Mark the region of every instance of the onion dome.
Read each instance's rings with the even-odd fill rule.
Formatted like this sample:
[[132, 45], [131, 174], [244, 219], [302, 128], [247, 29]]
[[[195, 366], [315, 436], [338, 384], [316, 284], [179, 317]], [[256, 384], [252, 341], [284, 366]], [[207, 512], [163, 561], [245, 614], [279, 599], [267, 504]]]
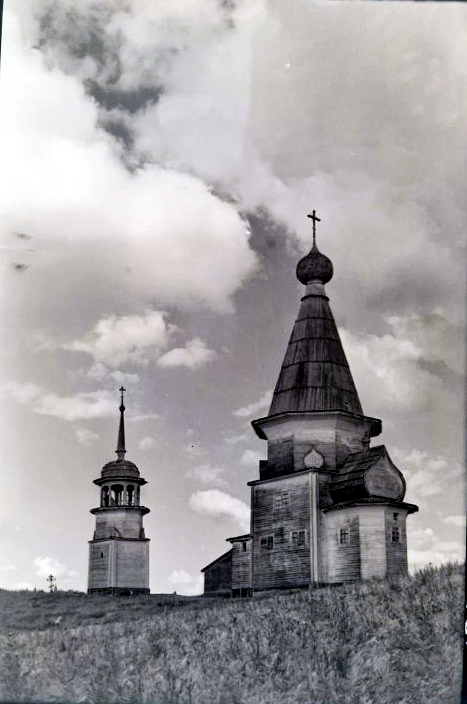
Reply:
[[101, 474], [102, 478], [111, 478], [120, 477], [124, 475], [131, 477], [139, 477], [140, 473], [136, 465], [132, 462], [128, 460], [122, 460], [118, 459], [106, 463], [102, 469]]
[[300, 260], [297, 266], [296, 273], [298, 279], [302, 284], [306, 285], [312, 281], [317, 281], [325, 284], [329, 282], [333, 275], [333, 266], [331, 260], [326, 256], [320, 253], [316, 245], [316, 221], [320, 221], [313, 209], [313, 213], [308, 215], [313, 221], [313, 244], [312, 248], [308, 254]]

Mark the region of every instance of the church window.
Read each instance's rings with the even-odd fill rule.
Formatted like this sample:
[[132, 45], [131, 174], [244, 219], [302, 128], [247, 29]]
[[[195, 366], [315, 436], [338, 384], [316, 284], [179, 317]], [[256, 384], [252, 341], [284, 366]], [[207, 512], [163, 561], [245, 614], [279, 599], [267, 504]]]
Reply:
[[127, 488], [127, 501], [129, 506], [133, 505], [134, 501], [134, 486], [132, 485], [128, 485]]
[[341, 528], [339, 532], [339, 543], [341, 544], [345, 544], [349, 543], [349, 537], [350, 539], [349, 533], [349, 529], [347, 528]]
[[400, 542], [400, 531], [398, 526], [393, 526], [392, 529], [392, 542]]
[[393, 513], [393, 518], [396, 522], [397, 521], [399, 514], [397, 513]]
[[274, 511], [280, 511], [288, 508], [289, 504], [289, 497], [288, 492], [282, 492], [275, 495], [274, 498]]
[[103, 558], [104, 556], [104, 554], [101, 550], [100, 557]]
[[242, 552], [246, 552], [247, 548], [247, 544], [244, 540], [242, 543]]
[[302, 530], [298, 531], [292, 531], [291, 535], [292, 543], [294, 546], [299, 547], [304, 547], [306, 544], [306, 532], [305, 530]]
[[262, 538], [261, 539], [261, 550], [263, 551], [268, 550], [272, 550], [274, 545], [274, 541], [273, 536], [267, 536]]

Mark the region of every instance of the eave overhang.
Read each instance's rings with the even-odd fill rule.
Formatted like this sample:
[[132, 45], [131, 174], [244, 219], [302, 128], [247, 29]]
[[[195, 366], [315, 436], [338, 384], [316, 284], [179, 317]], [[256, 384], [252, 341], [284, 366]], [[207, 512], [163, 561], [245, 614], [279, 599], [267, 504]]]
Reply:
[[111, 484], [120, 481], [124, 481], [129, 482], [133, 484], [141, 486], [147, 483], [145, 479], [141, 477], [136, 477], [122, 472], [121, 474], [116, 474], [111, 476], [101, 477], [94, 480], [93, 479], [93, 483], [99, 486], [106, 484]]
[[340, 416], [344, 416], [349, 418], [353, 418], [359, 421], [370, 424], [370, 436], [374, 437], [378, 435], [382, 432], [382, 421], [379, 419], [362, 415], [354, 412], [337, 409], [336, 410], [314, 411], [289, 411], [266, 416], [252, 421], [251, 424], [257, 436], [261, 439], [268, 439], [263, 428], [280, 420], [295, 419], [310, 419], [318, 417]]
[[251, 534], [246, 534], [244, 535], [227, 538], [226, 541], [231, 543], [238, 542], [245, 542], [252, 539], [252, 538]]
[[144, 506], [124, 505], [117, 505], [113, 506], [103, 506], [90, 509], [91, 514], [96, 514], [123, 509], [127, 511], [136, 511], [142, 514], [140, 515], [145, 515], [150, 512], [150, 509]]
[[372, 496], [374, 497], [362, 498], [336, 504], [321, 509], [325, 514], [331, 511], [340, 510], [357, 506], [380, 505], [386, 505], [407, 510], [408, 514], [418, 512], [419, 509], [417, 505], [391, 499], [386, 497], [380, 497]]

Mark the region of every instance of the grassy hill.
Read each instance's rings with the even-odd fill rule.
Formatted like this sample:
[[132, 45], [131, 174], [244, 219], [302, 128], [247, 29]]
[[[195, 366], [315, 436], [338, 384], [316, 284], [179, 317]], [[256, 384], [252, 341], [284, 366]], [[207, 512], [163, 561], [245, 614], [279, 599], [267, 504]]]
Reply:
[[126, 704], [458, 704], [460, 687], [463, 621], [463, 566], [450, 564], [439, 568], [429, 568], [394, 583], [379, 580], [244, 600], [199, 599], [168, 596], [113, 598], [70, 593], [0, 592], [0, 702], [121, 703]]

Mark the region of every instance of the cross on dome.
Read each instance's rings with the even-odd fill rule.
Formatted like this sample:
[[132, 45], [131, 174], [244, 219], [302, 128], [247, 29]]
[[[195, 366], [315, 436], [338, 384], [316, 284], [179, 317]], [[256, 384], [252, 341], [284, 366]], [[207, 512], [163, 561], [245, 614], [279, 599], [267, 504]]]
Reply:
[[312, 213], [307, 215], [307, 217], [313, 220], [313, 245], [315, 248], [316, 244], [316, 222], [321, 222], [321, 219], [316, 216], [316, 211], [314, 210], [313, 209]]

